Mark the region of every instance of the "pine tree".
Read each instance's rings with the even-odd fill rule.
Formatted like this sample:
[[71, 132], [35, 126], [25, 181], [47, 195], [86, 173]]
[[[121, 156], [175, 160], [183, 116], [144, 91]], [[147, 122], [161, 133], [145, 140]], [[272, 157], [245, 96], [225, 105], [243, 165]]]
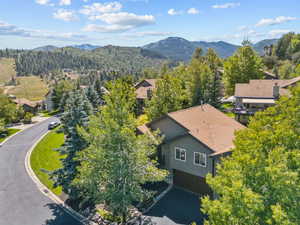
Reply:
[[65, 136], [65, 142], [63, 146], [57, 150], [61, 155], [65, 156], [62, 160], [62, 168], [55, 171], [50, 175], [55, 182], [55, 186], [62, 186], [64, 191], [72, 197], [73, 197], [77, 194], [72, 189], [71, 183], [75, 177], [77, 173], [77, 169], [75, 168], [79, 165], [79, 161], [76, 158], [76, 153], [84, 149], [87, 145], [86, 141], [79, 135], [77, 128], [79, 127], [86, 127], [88, 124], [88, 116], [92, 114], [92, 107], [87, 98], [82, 90], [77, 90], [70, 93], [69, 97], [66, 102], [65, 109], [64, 113], [61, 119], [63, 125], [63, 129]]
[[96, 109], [100, 106], [102, 105], [102, 101], [99, 96], [93, 85], [90, 85], [86, 90], [86, 95], [88, 99], [94, 108], [95, 109]]

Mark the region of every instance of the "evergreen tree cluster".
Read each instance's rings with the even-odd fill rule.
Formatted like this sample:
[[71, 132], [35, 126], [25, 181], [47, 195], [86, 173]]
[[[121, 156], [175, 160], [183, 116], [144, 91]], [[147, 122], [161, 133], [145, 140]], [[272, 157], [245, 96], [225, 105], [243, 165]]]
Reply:
[[61, 120], [63, 126], [62, 129], [65, 135], [65, 142], [63, 146], [57, 150], [60, 154], [64, 156], [61, 161], [62, 161], [62, 168], [55, 171], [51, 174], [52, 177], [55, 181], [55, 186], [62, 186], [65, 193], [69, 194], [71, 196], [75, 195], [74, 190], [71, 186], [72, 181], [73, 181], [77, 174], [77, 168], [80, 164], [76, 158], [76, 154], [87, 146], [87, 142], [80, 136], [78, 131], [78, 127], [87, 127], [88, 123], [89, 117], [93, 112], [93, 108], [91, 104], [85, 94], [83, 90], [74, 90], [68, 93], [68, 97], [65, 101], [63, 117], [62, 115]]
[[54, 70], [71, 69], [87, 73], [92, 70], [95, 70], [102, 74], [108, 74], [109, 76], [113, 76], [113, 74], [120, 74], [122, 75], [131, 74], [135, 76], [140, 76], [140, 73], [146, 68], [159, 68], [165, 60], [160, 57], [156, 57], [150, 54], [147, 54], [139, 48], [125, 48], [110, 46], [107, 47], [96, 49], [92, 51], [86, 51], [69, 47], [57, 49], [53, 51], [16, 50], [7, 49], [3, 50], [0, 50], [0, 57], [11, 58], [15, 59], [17, 75], [19, 76], [38, 75], [47, 74]]

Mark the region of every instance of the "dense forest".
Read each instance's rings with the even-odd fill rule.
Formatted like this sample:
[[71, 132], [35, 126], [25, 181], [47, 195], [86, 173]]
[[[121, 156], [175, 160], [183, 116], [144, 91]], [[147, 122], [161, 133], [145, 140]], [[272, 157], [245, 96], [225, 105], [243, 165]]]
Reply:
[[140, 73], [146, 68], [160, 68], [163, 63], [167, 61], [165, 58], [157, 53], [139, 48], [107, 46], [105, 47], [96, 49], [92, 51], [86, 51], [70, 47], [57, 49], [54, 51], [39, 51], [17, 50], [12, 50], [8, 49], [0, 51], [0, 58], [4, 57], [7, 58], [14, 58], [16, 62], [16, 71], [18, 76], [39, 75], [48, 73], [54, 70], [70, 69], [79, 70], [96, 70], [102, 72], [111, 72], [136, 75]]

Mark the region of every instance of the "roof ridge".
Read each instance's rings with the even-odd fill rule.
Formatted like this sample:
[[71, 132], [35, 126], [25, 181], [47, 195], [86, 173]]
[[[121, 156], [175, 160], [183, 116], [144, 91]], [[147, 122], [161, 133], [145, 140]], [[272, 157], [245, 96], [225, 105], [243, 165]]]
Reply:
[[201, 104], [203, 105], [198, 105], [187, 108], [172, 112], [167, 113], [167, 115], [175, 114], [186, 111], [196, 108], [202, 107], [205, 106], [209, 106], [215, 109], [217, 109], [209, 104]]

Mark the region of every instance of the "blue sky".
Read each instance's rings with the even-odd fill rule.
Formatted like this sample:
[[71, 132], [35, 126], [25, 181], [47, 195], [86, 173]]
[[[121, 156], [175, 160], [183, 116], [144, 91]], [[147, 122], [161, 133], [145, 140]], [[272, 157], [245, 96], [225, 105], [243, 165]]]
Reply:
[[88, 43], [102, 45], [139, 46], [171, 36], [177, 36], [196, 41], [214, 41], [221, 40], [238, 44], [246, 37], [253, 42], [268, 38], [276, 38], [289, 31], [300, 32], [300, 7], [299, 0], [197, 0], [112, 0], [108, 1], [102, 0], [1, 0], [0, 11], [0, 48], [32, 48], [44, 45], [64, 46], [74, 44]]

